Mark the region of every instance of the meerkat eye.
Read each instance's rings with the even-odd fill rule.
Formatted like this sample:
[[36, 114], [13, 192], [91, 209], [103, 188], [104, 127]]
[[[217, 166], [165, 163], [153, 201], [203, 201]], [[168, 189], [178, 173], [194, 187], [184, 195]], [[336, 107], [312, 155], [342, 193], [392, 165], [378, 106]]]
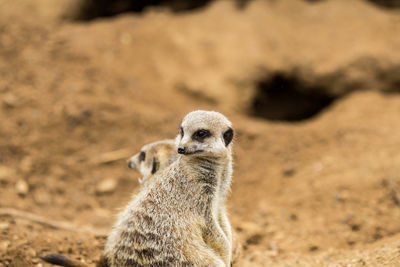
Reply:
[[210, 131], [203, 129], [197, 131], [193, 134], [192, 138], [198, 141], [201, 141], [208, 137], [212, 136], [211, 135]]
[[146, 157], [146, 153], [142, 151], [141, 151], [139, 155], [139, 162], [140, 162], [144, 161]]
[[184, 136], [184, 132], [182, 127], [180, 127], [180, 134], [182, 138]]

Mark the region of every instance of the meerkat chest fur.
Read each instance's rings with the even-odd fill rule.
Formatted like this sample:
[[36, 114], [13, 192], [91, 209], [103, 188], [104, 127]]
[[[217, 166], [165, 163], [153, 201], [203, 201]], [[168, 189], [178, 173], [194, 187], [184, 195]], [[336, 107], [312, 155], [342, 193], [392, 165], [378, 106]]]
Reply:
[[220, 200], [220, 192], [222, 191], [224, 175], [226, 167], [225, 167], [227, 158], [205, 157], [196, 157], [190, 158], [180, 157], [180, 163], [182, 174], [190, 185], [187, 190], [191, 193], [187, 196], [193, 198], [194, 209], [206, 218], [210, 216], [216, 217]]

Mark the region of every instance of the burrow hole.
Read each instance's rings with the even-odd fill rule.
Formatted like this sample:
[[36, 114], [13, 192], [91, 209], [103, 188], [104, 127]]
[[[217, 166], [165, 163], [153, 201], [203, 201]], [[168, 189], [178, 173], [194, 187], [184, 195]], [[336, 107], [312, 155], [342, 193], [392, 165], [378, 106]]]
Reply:
[[[400, 0], [364, 0], [371, 3], [379, 7], [390, 9], [395, 9], [400, 8]], [[327, 0], [305, 0], [312, 3], [322, 2]], [[346, 4], [344, 1], [343, 4]]]
[[276, 121], [287, 121], [291, 122], [307, 120], [317, 115], [333, 103], [337, 97], [334, 97], [327, 94], [327, 90], [321, 86], [315, 85], [307, 85], [294, 75], [290, 75], [283, 73], [275, 73], [275, 74], [259, 81], [256, 85], [256, 91], [250, 106], [250, 115]]
[[400, 0], [366, 0], [380, 7], [386, 8], [389, 9], [396, 9], [400, 8]]
[[[157, 6], [166, 8], [176, 13], [189, 11], [205, 7], [215, 0], [111, 0], [113, 1], [105, 0], [81, 0], [77, 2], [77, 6], [75, 14], [71, 14], [71, 19], [81, 21], [86, 21], [98, 18], [99, 17], [108, 17], [117, 15], [126, 12], [130, 12], [139, 13], [143, 12], [148, 8]], [[400, 8], [400, 0], [365, 0], [380, 6], [388, 8]], [[249, 2], [254, 0], [231, 0], [234, 1], [238, 8], [242, 9], [246, 7]], [[325, 0], [304, 0], [310, 2], [320, 2]]]
[[[177, 13], [195, 10], [205, 7], [215, 0], [115, 0], [111, 1], [107, 0], [80, 0], [78, 3], [75, 14], [72, 15], [72, 19], [80, 21], [87, 21], [102, 17], [111, 17], [125, 12], [140, 13], [144, 12], [147, 8], [154, 7], [162, 7]], [[234, 0], [234, 1], [238, 8], [244, 8], [250, 0]]]

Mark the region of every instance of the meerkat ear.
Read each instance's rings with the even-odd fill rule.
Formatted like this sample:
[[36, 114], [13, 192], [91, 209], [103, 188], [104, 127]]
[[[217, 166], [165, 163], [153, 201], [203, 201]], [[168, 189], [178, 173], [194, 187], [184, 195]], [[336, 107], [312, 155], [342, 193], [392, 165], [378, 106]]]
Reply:
[[160, 166], [160, 164], [156, 159], [154, 156], [153, 161], [151, 173], [152, 174], [156, 173], [158, 170]]
[[224, 132], [223, 137], [225, 144], [225, 146], [228, 146], [231, 142], [233, 138], [234, 133], [232, 128], [229, 128], [228, 130]]

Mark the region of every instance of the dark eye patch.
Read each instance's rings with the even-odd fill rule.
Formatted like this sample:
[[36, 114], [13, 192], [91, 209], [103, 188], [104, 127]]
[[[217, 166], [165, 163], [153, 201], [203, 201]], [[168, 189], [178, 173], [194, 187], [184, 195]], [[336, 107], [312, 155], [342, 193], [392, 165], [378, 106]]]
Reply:
[[151, 173], [153, 174], [157, 172], [159, 168], [160, 164], [156, 159], [157, 158], [153, 158], [153, 161]]
[[139, 162], [140, 162], [144, 161], [146, 157], [146, 153], [142, 151], [141, 151], [139, 155]]
[[199, 129], [201, 130], [197, 130], [192, 136], [193, 139], [198, 141], [202, 141], [206, 138], [211, 136], [211, 134], [209, 130], [203, 129]]
[[180, 134], [182, 138], [184, 136], [184, 132], [182, 127], [180, 127]]
[[231, 142], [233, 138], [234, 133], [233, 132], [232, 128], [229, 128], [228, 130], [224, 132], [223, 137], [225, 145], [228, 146]]

